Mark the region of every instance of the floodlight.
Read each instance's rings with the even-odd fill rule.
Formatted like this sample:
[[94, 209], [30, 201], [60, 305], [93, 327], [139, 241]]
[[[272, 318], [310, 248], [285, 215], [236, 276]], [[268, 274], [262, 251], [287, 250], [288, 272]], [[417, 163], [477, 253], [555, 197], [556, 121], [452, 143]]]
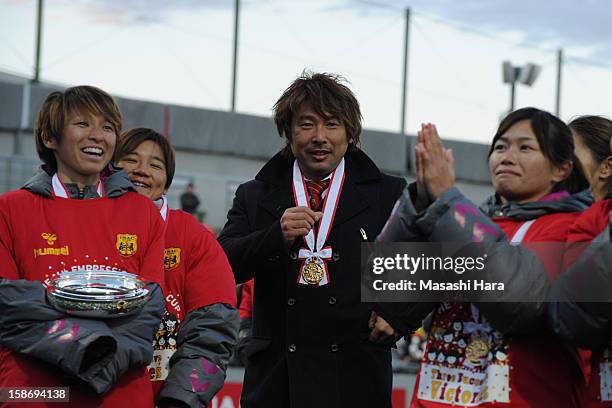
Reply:
[[527, 63], [521, 70], [518, 80], [519, 82], [528, 86], [532, 86], [541, 71], [541, 67], [535, 64]]
[[503, 82], [506, 83], [512, 83], [516, 80], [515, 75], [514, 68], [511, 63], [510, 61], [504, 61], [502, 66], [503, 72]]
[[503, 78], [503, 82], [510, 85], [510, 112], [514, 111], [515, 91], [515, 85], [517, 81], [520, 83], [531, 87], [541, 72], [541, 67], [532, 63], [527, 63], [524, 67], [517, 66], [513, 66], [510, 61], [503, 61], [502, 66]]

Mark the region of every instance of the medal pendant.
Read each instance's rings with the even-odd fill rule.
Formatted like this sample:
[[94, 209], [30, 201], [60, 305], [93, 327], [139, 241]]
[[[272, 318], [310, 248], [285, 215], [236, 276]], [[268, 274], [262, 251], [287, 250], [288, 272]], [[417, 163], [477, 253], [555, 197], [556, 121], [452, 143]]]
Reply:
[[320, 283], [324, 276], [325, 272], [323, 266], [318, 262], [314, 260], [310, 260], [305, 262], [302, 273], [303, 275], [304, 281], [310, 285], [316, 285]]
[[479, 365], [482, 358], [486, 357], [488, 353], [490, 348], [486, 341], [480, 338], [476, 338], [476, 339], [471, 340], [466, 349], [466, 355], [469, 360], [474, 364]]

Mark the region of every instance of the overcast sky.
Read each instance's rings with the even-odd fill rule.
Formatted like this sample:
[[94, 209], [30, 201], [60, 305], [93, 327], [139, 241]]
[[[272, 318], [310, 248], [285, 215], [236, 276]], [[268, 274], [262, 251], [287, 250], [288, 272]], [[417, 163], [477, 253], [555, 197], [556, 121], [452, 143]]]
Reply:
[[[610, 114], [609, 96], [612, 90], [612, 2], [605, 0], [570, 1], [498, 0], [308, 0], [242, 0], [237, 111], [265, 116], [286, 86], [305, 68], [344, 74], [361, 102], [366, 127], [391, 131], [399, 131], [404, 21], [404, 6], [412, 9], [408, 95], [407, 132], [414, 133], [422, 121], [437, 122], [443, 137], [487, 143], [509, 104], [509, 87], [502, 83], [501, 64], [506, 58], [517, 64], [532, 62], [542, 65], [542, 73], [532, 88], [517, 87], [517, 107], [530, 105], [554, 111], [557, 48], [562, 47], [567, 55], [563, 76], [561, 117], [566, 120], [578, 114]], [[121, 96], [225, 110], [230, 106], [233, 15], [233, 0], [46, 0], [42, 79], [67, 84], [93, 84]], [[35, 0], [0, 0], [0, 69], [29, 75], [33, 67]]]

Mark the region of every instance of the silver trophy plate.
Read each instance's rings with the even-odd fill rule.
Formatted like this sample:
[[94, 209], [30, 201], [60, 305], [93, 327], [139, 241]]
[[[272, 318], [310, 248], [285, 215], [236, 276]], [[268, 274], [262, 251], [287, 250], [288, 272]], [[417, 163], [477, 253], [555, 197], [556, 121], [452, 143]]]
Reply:
[[52, 280], [47, 287], [50, 301], [57, 309], [72, 315], [95, 318], [106, 318], [121, 317], [135, 313], [143, 307], [149, 299], [149, 292], [143, 279], [136, 275], [121, 271], [78, 271], [62, 272], [59, 277]]

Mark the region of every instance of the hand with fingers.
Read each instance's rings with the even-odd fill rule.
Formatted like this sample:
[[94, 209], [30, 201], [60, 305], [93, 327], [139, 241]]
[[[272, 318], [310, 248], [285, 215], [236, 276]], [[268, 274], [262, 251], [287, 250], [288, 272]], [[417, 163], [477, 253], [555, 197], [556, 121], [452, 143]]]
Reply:
[[423, 145], [424, 141], [423, 129], [425, 125], [422, 123], [421, 128], [417, 133], [418, 144], [415, 146], [415, 150], [417, 177], [416, 176], [417, 194], [416, 201], [414, 204], [415, 209], [418, 211], [422, 211], [430, 205], [431, 201], [425, 182], [425, 178], [423, 165], [423, 161], [420, 154], [421, 147], [419, 146]]
[[307, 235], [314, 226], [316, 222], [320, 220], [322, 216], [322, 212], [316, 212], [307, 207], [292, 207], [285, 210], [280, 220], [282, 234], [285, 242], [288, 247], [292, 245], [295, 239]]
[[453, 187], [455, 182], [454, 159], [452, 154], [452, 150], [444, 148], [435, 125], [430, 123], [422, 125], [421, 129], [418, 133], [419, 142], [415, 148], [417, 169], [417, 189], [421, 190], [418, 195], [427, 195], [427, 198], [423, 197], [420, 200], [428, 199], [428, 203], [434, 201], [444, 192]]
[[368, 326], [371, 330], [369, 337], [370, 342], [390, 345], [394, 344], [401, 336], [386, 320], [379, 316], [373, 311], [372, 311], [369, 319]]

